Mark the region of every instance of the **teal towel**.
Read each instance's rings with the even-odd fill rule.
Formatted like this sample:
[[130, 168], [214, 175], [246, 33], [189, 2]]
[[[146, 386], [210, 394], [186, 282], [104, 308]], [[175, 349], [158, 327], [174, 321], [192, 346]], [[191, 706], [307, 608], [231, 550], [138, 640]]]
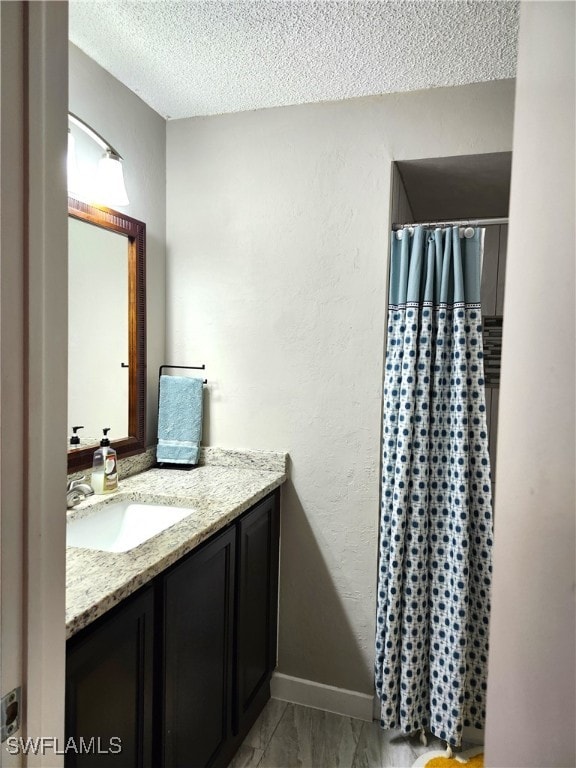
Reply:
[[198, 464], [200, 443], [202, 432], [203, 380], [198, 378], [162, 375], [160, 379], [158, 430], [157, 463]]

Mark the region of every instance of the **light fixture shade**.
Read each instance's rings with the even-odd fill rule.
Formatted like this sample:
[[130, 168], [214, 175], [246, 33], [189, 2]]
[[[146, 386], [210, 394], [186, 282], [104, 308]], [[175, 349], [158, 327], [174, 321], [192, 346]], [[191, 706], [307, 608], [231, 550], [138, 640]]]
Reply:
[[69, 129], [68, 134], [67, 172], [67, 180], [68, 194], [73, 197], [77, 197], [80, 196], [81, 188], [81, 183], [76, 154], [74, 137]]
[[100, 198], [105, 205], [112, 206], [127, 206], [129, 203], [124, 181], [122, 163], [121, 158], [116, 154], [108, 150], [99, 162], [97, 184]]

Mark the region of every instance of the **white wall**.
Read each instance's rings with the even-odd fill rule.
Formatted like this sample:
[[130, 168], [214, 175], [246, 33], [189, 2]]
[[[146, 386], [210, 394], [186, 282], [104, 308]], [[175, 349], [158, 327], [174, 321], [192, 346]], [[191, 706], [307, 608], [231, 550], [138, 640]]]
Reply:
[[373, 692], [373, 651], [378, 538], [381, 395], [392, 160], [511, 150], [513, 99], [513, 82], [484, 84], [168, 122], [167, 183], [167, 352], [172, 363], [184, 364], [206, 363], [209, 393], [205, 444], [242, 448], [288, 450], [292, 459], [291, 479], [283, 495], [279, 659], [279, 672], [366, 694]]
[[396, 224], [414, 222], [418, 220], [414, 216], [410, 201], [407, 195], [406, 188], [397, 164], [395, 162], [392, 167], [390, 215], [391, 222]]
[[575, 8], [573, 3], [523, 3], [521, 14], [504, 323], [496, 497], [495, 556], [490, 644], [486, 764], [494, 768], [523, 767], [569, 768], [575, 765], [575, 564], [574, 414], [575, 402], [574, 304], [575, 300], [575, 149]]
[[165, 120], [122, 84], [74, 45], [69, 45], [69, 109], [90, 125], [117, 149], [123, 157], [124, 172], [130, 204], [122, 209], [124, 213], [146, 223], [147, 356], [148, 374], [147, 444], [155, 443], [156, 436], [158, 368], [165, 360], [165, 308], [166, 158], [165, 154], [166, 134]]

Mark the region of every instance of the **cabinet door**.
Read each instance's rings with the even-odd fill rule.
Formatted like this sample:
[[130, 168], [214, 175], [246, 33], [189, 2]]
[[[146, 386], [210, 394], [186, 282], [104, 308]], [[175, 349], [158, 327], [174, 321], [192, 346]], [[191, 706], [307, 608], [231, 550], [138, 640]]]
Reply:
[[236, 681], [235, 732], [245, 732], [252, 724], [270, 696], [269, 686], [271, 675], [276, 665], [279, 536], [279, 498], [277, 493], [259, 504], [238, 521], [238, 587], [238, 628]]
[[122, 603], [110, 614], [80, 635], [69, 642], [67, 649], [66, 676], [66, 738], [73, 737], [75, 749], [67, 750], [65, 762], [67, 767], [87, 768], [107, 766], [122, 768], [152, 768], [152, 695], [153, 673], [153, 590], [149, 588]]
[[164, 578], [164, 706], [163, 763], [166, 768], [204, 768], [215, 763], [226, 746], [231, 734], [231, 693], [234, 603], [235, 529], [231, 528], [211, 541], [168, 572]]

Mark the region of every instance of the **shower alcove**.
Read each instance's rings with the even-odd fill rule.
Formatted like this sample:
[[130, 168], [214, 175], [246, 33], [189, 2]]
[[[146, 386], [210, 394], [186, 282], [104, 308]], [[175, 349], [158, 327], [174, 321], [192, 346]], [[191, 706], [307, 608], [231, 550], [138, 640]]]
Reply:
[[[495, 153], [398, 161], [393, 163], [391, 199], [391, 223], [427, 222], [508, 218], [512, 152]], [[503, 318], [505, 270], [508, 223], [486, 225], [483, 257], [481, 290], [487, 419], [492, 480], [492, 498], [494, 499], [502, 328]]]
[[[489, 154], [396, 161], [392, 167], [391, 222], [396, 230], [408, 224], [424, 224], [423, 228], [393, 234], [391, 250], [390, 304], [383, 411], [382, 501], [376, 649], [376, 688], [381, 707], [381, 726], [408, 732], [425, 729], [458, 749], [465, 742], [483, 741], [493, 514], [489, 483], [494, 487], [508, 213], [512, 153]], [[470, 232], [459, 232], [430, 233], [438, 224], [471, 223]], [[477, 322], [480, 304], [483, 323]]]

